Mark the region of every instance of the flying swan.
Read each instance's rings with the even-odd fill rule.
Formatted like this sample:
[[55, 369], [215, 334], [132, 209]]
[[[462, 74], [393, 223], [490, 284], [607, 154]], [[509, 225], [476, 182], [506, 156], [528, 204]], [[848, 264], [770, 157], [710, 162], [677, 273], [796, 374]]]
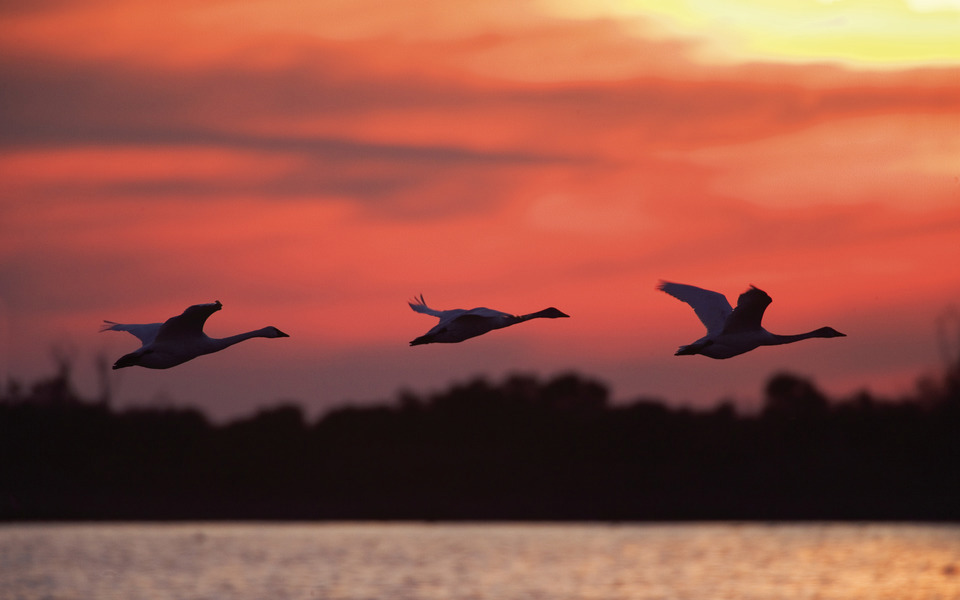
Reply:
[[410, 342], [410, 346], [432, 343], [455, 343], [484, 334], [490, 331], [506, 327], [536, 318], [565, 318], [570, 316], [553, 307], [525, 315], [514, 315], [486, 308], [435, 310], [427, 307], [422, 294], [408, 303], [413, 311], [440, 318], [439, 323], [423, 335]]
[[127, 331], [139, 339], [143, 345], [137, 350], [123, 356], [116, 361], [112, 368], [117, 369], [133, 366], [139, 366], [154, 369], [166, 369], [180, 364], [202, 355], [217, 352], [242, 341], [256, 337], [273, 338], [290, 336], [272, 326], [223, 338], [212, 338], [203, 333], [203, 326], [208, 317], [222, 308], [221, 301], [211, 303], [194, 305], [187, 308], [181, 315], [172, 317], [161, 323], [139, 324], [122, 324], [105, 320], [100, 331]]
[[691, 344], [680, 347], [674, 355], [690, 355], [699, 354], [716, 359], [724, 359], [748, 352], [760, 346], [787, 344], [810, 338], [846, 337], [831, 327], [823, 327], [807, 333], [792, 335], [781, 335], [770, 333], [760, 325], [765, 309], [773, 301], [769, 295], [754, 286], [739, 296], [736, 308], [732, 308], [723, 294], [690, 285], [662, 281], [657, 288], [690, 305], [707, 330], [707, 334]]

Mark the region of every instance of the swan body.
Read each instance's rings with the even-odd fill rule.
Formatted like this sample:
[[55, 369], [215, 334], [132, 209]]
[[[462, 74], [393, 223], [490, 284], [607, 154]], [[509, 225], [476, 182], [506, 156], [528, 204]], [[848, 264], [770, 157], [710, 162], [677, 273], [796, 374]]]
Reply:
[[118, 369], [125, 367], [138, 366], [154, 369], [166, 369], [180, 364], [202, 355], [213, 353], [245, 340], [257, 337], [271, 338], [290, 337], [278, 329], [272, 326], [224, 338], [212, 338], [203, 333], [203, 327], [208, 317], [222, 308], [221, 302], [194, 305], [187, 308], [181, 315], [172, 317], [161, 323], [139, 324], [122, 324], [105, 320], [100, 331], [126, 331], [138, 338], [142, 345], [138, 350], [120, 357], [111, 368]]
[[553, 307], [525, 315], [516, 315], [481, 307], [470, 309], [437, 310], [427, 307], [422, 295], [409, 302], [411, 310], [440, 318], [440, 322], [426, 333], [410, 342], [410, 346], [432, 343], [456, 343], [495, 330], [536, 318], [566, 318], [570, 316]]
[[812, 338], [846, 337], [831, 327], [823, 327], [810, 332], [793, 335], [780, 335], [771, 333], [762, 327], [761, 322], [765, 309], [772, 301], [769, 295], [754, 286], [739, 296], [736, 308], [731, 307], [725, 296], [719, 293], [689, 285], [663, 281], [658, 285], [659, 289], [690, 305], [707, 330], [706, 335], [693, 343], [680, 347], [674, 355], [690, 355], [699, 354], [716, 359], [725, 359], [753, 350], [760, 346], [779, 345]]

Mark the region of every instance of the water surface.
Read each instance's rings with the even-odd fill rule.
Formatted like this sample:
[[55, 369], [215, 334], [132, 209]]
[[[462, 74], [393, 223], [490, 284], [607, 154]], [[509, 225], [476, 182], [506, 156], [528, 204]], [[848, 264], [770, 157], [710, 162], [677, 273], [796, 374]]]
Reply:
[[960, 525], [822, 524], [784, 525], [740, 524], [682, 524], [678, 525], [341, 523], [237, 524], [214, 523], [132, 524], [9, 524], [0, 526], [0, 599], [175, 599], [500, 600], [793, 599], [960, 600]]

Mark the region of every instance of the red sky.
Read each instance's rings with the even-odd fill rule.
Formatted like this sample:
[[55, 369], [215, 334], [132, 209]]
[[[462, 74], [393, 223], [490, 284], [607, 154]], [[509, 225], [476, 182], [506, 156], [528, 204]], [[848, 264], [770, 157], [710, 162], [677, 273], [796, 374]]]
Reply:
[[[192, 403], [219, 417], [243, 414], [285, 398], [301, 401], [313, 411], [351, 400], [390, 399], [400, 387], [426, 393], [480, 374], [496, 380], [513, 371], [549, 375], [571, 370], [605, 381], [621, 401], [645, 395], [703, 407], [726, 397], [754, 407], [766, 378], [780, 369], [811, 377], [831, 393], [908, 391], [918, 376], [940, 369], [936, 321], [960, 299], [960, 43], [960, 11], [888, 0], [868, 23], [859, 1], [790, 0], [781, 15], [740, 0], [738, 13], [719, 14], [713, 1], [593, 3], [525, 1], [318, 2], [49, 0], [3, 3], [0, 25], [0, 378], [28, 381], [52, 372], [55, 352], [72, 357], [81, 389], [95, 391], [94, 357], [116, 358], [139, 345], [131, 335], [97, 332], [101, 320], [156, 323], [192, 304], [220, 299], [225, 307], [206, 324], [215, 337], [275, 324], [291, 338], [251, 341], [163, 372], [128, 368], [111, 373], [117, 404]], [[735, 297], [753, 283], [773, 296], [764, 324], [776, 333], [797, 333], [830, 324], [849, 337], [764, 349], [726, 361], [672, 355], [677, 347], [701, 337], [702, 327], [688, 307], [654, 288], [660, 279], [696, 284]], [[556, 305], [572, 319], [535, 321], [455, 345], [406, 346], [436, 321], [408, 310], [406, 300], [421, 292], [434, 309], [488, 307], [521, 314]]]

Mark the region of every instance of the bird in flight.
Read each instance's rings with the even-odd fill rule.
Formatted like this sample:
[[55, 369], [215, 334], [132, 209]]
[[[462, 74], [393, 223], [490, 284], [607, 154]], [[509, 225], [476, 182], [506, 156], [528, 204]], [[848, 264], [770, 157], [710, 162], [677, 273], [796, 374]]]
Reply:
[[725, 296], [719, 293], [690, 285], [662, 281], [657, 288], [690, 305], [707, 330], [706, 335], [693, 343], [680, 347], [674, 355], [690, 355], [699, 354], [716, 359], [724, 359], [739, 355], [761, 346], [788, 344], [810, 338], [823, 338], [844, 337], [845, 335], [830, 327], [823, 327], [810, 332], [792, 335], [780, 335], [772, 333], [762, 327], [761, 322], [765, 309], [773, 301], [768, 294], [753, 286], [739, 296], [736, 308], [732, 308]]
[[423, 335], [410, 342], [410, 346], [432, 343], [455, 343], [484, 334], [490, 331], [506, 327], [536, 318], [566, 318], [568, 315], [553, 307], [525, 315], [516, 315], [481, 307], [470, 309], [435, 310], [428, 307], [421, 294], [419, 298], [415, 298], [409, 302], [411, 310], [440, 318], [439, 323]]
[[138, 338], [142, 345], [139, 349], [120, 357], [111, 368], [116, 369], [133, 366], [138, 366], [155, 369], [166, 369], [180, 364], [202, 355], [219, 351], [239, 342], [256, 337], [273, 338], [289, 336], [275, 327], [270, 326], [224, 338], [212, 338], [203, 333], [203, 327], [208, 317], [222, 308], [221, 301], [190, 306], [180, 315], [172, 317], [161, 323], [139, 324], [122, 324], [105, 320], [100, 331], [126, 331]]

